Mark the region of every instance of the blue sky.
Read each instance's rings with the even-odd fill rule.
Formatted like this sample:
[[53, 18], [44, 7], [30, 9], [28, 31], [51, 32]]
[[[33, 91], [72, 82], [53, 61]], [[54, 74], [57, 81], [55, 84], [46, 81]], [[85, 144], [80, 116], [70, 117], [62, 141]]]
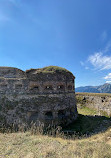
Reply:
[[34, 68], [39, 68], [50, 65], [54, 65], [64, 67], [72, 72], [76, 77], [76, 87], [80, 86], [93, 85], [100, 85], [106, 83], [111, 83], [111, 0], [83, 0], [85, 1], [77, 0], [0, 0], [0, 66], [6, 66], [17, 67], [23, 70]]

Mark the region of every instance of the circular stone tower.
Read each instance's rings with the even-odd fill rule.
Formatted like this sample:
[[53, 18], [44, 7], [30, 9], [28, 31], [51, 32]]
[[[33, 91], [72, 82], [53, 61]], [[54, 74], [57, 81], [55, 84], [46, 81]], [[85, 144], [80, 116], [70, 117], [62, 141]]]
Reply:
[[74, 80], [75, 78], [72, 73], [65, 69], [60, 67], [54, 66], [50, 66], [39, 69], [32, 69], [25, 71], [25, 72], [21, 70], [16, 68], [4, 67], [0, 67], [0, 110], [0, 118], [4, 118], [0, 120], [0, 125], [5, 122], [8, 124], [29, 123], [33, 122], [38, 123], [43, 123], [46, 125], [52, 124], [57, 125], [66, 125], [70, 123], [75, 120], [76, 120], [78, 114], [77, 111], [76, 103], [75, 98], [75, 91]]
[[[47, 125], [48, 124], [52, 124], [58, 125], [63, 124], [61, 125], [66, 125], [70, 123], [75, 120], [76, 120], [77, 116], [77, 110], [75, 98], [75, 89], [74, 80], [75, 78], [72, 73], [65, 69], [60, 67], [54, 66], [48, 66], [50, 67], [46, 67], [39, 69], [31, 69], [26, 71], [27, 77], [29, 81], [29, 93], [33, 94], [34, 96], [36, 93], [36, 101], [33, 100], [33, 98], [31, 102], [34, 106], [34, 109], [28, 111], [28, 118], [29, 122], [33, 121], [34, 122], [38, 121], [42, 122]], [[36, 104], [36, 108], [35, 106]]]

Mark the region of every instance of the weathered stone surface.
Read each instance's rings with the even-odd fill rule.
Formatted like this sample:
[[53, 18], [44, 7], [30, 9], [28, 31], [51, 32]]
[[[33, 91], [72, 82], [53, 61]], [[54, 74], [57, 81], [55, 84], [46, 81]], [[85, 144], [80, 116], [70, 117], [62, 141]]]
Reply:
[[47, 125], [52, 123], [56, 125], [64, 124], [68, 124], [77, 118], [77, 110], [75, 98], [75, 93], [74, 80], [75, 78], [72, 73], [65, 69], [57, 67], [51, 66], [53, 67], [48, 67], [41, 69], [34, 69], [28, 70], [25, 72], [21, 70], [14, 68], [4, 67], [0, 67], [0, 125], [4, 123], [8, 124], [12, 124], [12, 123], [16, 124], [21, 123], [29, 123], [32, 121], [37, 123], [39, 122], [43, 123]]
[[77, 103], [80, 104], [84, 106], [86, 106], [90, 108], [96, 109], [98, 112], [98, 114], [101, 114], [101, 112], [105, 112], [108, 116], [111, 116], [111, 96], [102, 94], [97, 95], [95, 94], [93, 95], [92, 93], [88, 95], [88, 93], [79, 93], [77, 94], [76, 95]]

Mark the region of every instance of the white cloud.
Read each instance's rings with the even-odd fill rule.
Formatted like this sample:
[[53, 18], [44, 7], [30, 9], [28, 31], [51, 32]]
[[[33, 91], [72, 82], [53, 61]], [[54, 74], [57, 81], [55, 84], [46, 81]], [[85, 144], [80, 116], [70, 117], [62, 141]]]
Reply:
[[[103, 50], [102, 50], [98, 52], [96, 52], [88, 57], [88, 58], [85, 62], [81, 61], [80, 62], [81, 65], [84, 66], [85, 69], [90, 69], [89, 63], [92, 64], [95, 69], [102, 70], [107, 70], [111, 69], [111, 56], [106, 55], [106, 53], [110, 51], [111, 49], [111, 41], [109, 41]], [[105, 32], [103, 33], [104, 35], [105, 37]]]
[[108, 74], [108, 75], [103, 78], [105, 79], [111, 79], [111, 73]]
[[106, 81], [106, 83], [111, 83], [111, 73], [109, 73], [109, 74], [104, 77], [104, 78]]
[[111, 83], [111, 81], [106, 81], [106, 83]]
[[111, 69], [111, 56], [102, 55], [104, 54], [102, 52], [98, 52], [94, 54], [89, 56], [88, 61], [97, 69], [102, 70], [106, 70]]
[[103, 78], [107, 80], [106, 83], [111, 83], [111, 73], [108, 74], [108, 75]]

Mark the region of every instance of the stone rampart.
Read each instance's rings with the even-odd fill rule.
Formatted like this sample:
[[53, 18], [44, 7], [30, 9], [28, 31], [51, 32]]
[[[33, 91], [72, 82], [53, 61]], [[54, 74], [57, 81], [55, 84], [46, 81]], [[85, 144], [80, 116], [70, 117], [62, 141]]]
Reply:
[[49, 70], [45, 71], [43, 67], [43, 69], [34, 69], [28, 70], [25, 72], [21, 70], [14, 68], [6, 68], [0, 67], [0, 117], [1, 119], [0, 124], [7, 123], [5, 124], [10, 124], [14, 123], [15, 124], [22, 123], [41, 122], [47, 125], [48, 124], [52, 124], [52, 123], [56, 125], [65, 124], [65, 125], [70, 123], [76, 119], [77, 117], [77, 110], [75, 98], [75, 91], [74, 80], [75, 78], [72, 73], [65, 69], [57, 67], [51, 66], [53, 67], [45, 67]]
[[100, 115], [104, 113], [105, 114], [109, 116], [111, 116], [111, 95], [109, 94], [104, 94], [100, 93], [102, 94], [97, 93], [99, 94], [93, 93], [76, 93], [76, 98], [78, 106], [80, 105], [88, 107], [96, 110], [97, 112], [98, 110], [98, 115]]

